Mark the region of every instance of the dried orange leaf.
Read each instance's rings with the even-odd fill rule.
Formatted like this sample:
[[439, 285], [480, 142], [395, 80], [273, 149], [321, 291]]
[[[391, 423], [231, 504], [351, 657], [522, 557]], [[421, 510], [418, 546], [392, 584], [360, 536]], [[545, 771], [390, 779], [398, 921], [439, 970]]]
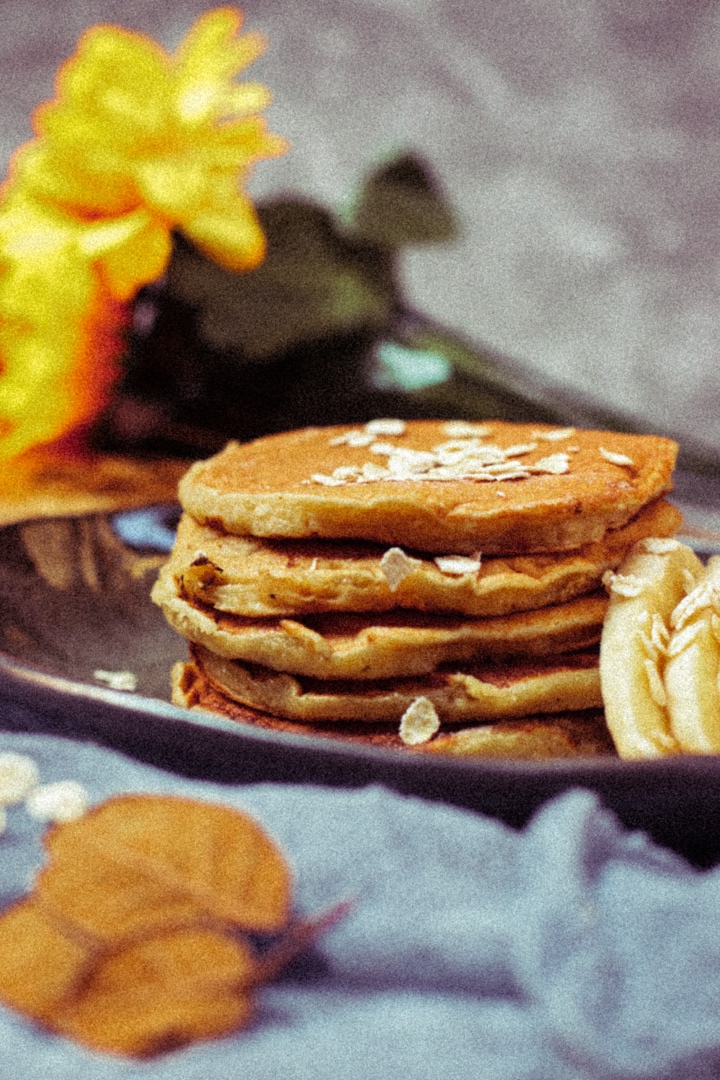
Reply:
[[253, 955], [244, 943], [211, 931], [186, 929], [149, 939], [111, 955], [98, 965], [76, 998], [58, 1010], [51, 1023], [54, 1030], [94, 1049], [123, 1054], [146, 1056], [231, 1032], [243, 1026], [252, 1014], [251, 988], [255, 968]]
[[87, 951], [83, 944], [64, 935], [55, 923], [45, 914], [36, 900], [31, 898], [15, 905], [6, 912], [0, 920], [0, 1000], [7, 1005], [20, 1011], [38, 1022], [49, 1024], [60, 1003], [69, 996], [88, 969]]
[[299, 956], [329, 928], [349, 914], [353, 907], [352, 901], [347, 900], [340, 902], [318, 916], [290, 924], [282, 936], [257, 962], [256, 975], [258, 983], [271, 981], [295, 959]]
[[[107, 801], [82, 819], [50, 828], [45, 841], [51, 863], [39, 874], [33, 894], [0, 916], [0, 1000], [53, 1031], [97, 1050], [142, 1057], [240, 1029], [252, 1015], [252, 989], [272, 978], [350, 908], [345, 902], [308, 921], [290, 921], [290, 876], [281, 853], [255, 822], [230, 808], [172, 797], [125, 796]], [[256, 951], [250, 932], [272, 933], [271, 943]]]
[[110, 942], [157, 927], [163, 929], [185, 925], [202, 918], [251, 931], [272, 932], [281, 930], [289, 919], [291, 882], [286, 863], [275, 844], [252, 819], [228, 807], [177, 797], [130, 795], [111, 799], [77, 821], [53, 827], [45, 841], [52, 863], [40, 874], [36, 888], [45, 906], [88, 933]]

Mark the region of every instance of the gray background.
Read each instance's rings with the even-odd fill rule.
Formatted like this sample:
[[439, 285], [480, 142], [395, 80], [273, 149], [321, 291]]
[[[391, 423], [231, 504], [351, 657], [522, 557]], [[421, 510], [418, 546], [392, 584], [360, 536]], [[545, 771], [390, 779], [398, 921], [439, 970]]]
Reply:
[[[643, 418], [646, 423], [720, 447], [718, 166], [720, 162], [720, 3], [707, 0], [291, 0], [256, 0], [245, 5], [246, 26], [267, 32], [271, 48], [249, 71], [272, 88], [271, 127], [293, 140], [293, 151], [285, 159], [260, 164], [252, 184], [256, 195], [298, 190], [339, 208], [348, 201], [364, 171], [401, 147], [420, 151], [428, 159], [460, 214], [464, 232], [456, 244], [411, 251], [404, 259], [404, 282], [412, 303], [446, 324], [517, 359], [544, 376]], [[5, 166], [11, 150], [30, 135], [29, 118], [33, 106], [50, 95], [55, 67], [72, 51], [78, 34], [92, 22], [112, 21], [151, 33], [172, 47], [206, 5], [199, 2], [41, 0], [32, 4], [0, 3], [0, 152]]]

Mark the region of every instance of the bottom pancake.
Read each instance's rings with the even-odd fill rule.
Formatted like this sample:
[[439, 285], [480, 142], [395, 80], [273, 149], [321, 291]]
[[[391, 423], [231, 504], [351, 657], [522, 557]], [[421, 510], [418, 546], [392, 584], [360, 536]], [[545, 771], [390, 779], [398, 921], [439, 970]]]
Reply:
[[331, 680], [304, 678], [222, 657], [199, 645], [191, 645], [191, 657], [206, 677], [221, 693], [245, 705], [276, 716], [308, 723], [354, 721], [368, 723], [397, 722], [418, 697], [428, 698], [443, 724], [515, 718], [537, 713], [553, 713], [602, 707], [597, 649], [544, 658], [523, 659], [502, 663], [469, 663], [440, 669], [427, 675], [371, 681]]
[[398, 723], [338, 722], [306, 724], [276, 717], [241, 704], [222, 694], [207, 678], [196, 663], [177, 663], [173, 671], [172, 701], [178, 706], [213, 713], [247, 726], [297, 735], [320, 737], [378, 747], [469, 757], [539, 760], [554, 758], [615, 755], [615, 751], [601, 709], [537, 716], [528, 716], [440, 734], [428, 743], [409, 747], [400, 739]]

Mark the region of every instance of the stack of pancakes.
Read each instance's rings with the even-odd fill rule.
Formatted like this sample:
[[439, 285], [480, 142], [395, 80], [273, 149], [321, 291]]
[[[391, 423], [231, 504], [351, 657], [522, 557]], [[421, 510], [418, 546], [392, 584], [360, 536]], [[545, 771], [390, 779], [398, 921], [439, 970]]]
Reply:
[[677, 444], [659, 437], [493, 422], [376, 420], [364, 425], [302, 430], [229, 445], [220, 454], [192, 466], [179, 485], [183, 513], [173, 551], [152, 592], [171, 625], [190, 642], [190, 659], [173, 671], [173, 701], [186, 707], [210, 710], [247, 724], [434, 752], [533, 757], [614, 752], [603, 718], [597, 651], [607, 602], [602, 576], [619, 565], [635, 543], [647, 537], [671, 537], [680, 526], [681, 514], [662, 497], [671, 487]]

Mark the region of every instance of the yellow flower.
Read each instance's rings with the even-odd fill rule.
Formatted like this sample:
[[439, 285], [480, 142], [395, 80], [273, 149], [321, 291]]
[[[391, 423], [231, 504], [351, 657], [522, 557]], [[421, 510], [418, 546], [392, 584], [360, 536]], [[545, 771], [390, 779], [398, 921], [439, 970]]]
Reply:
[[201, 17], [172, 56], [149, 38], [112, 26], [94, 27], [83, 35], [77, 52], [59, 73], [56, 98], [36, 111], [36, 139], [15, 156], [13, 180], [30, 197], [86, 222], [119, 221], [136, 227], [102, 264], [110, 290], [125, 299], [150, 278], [135, 271], [137, 258], [150, 248], [161, 272], [169, 250], [169, 235], [176, 227], [210, 257], [233, 271], [251, 268], [264, 258], [264, 238], [251, 201], [241, 186], [256, 160], [285, 152], [286, 142], [269, 132], [258, 112], [269, 103], [268, 90], [256, 83], [236, 83], [236, 75], [262, 52], [264, 44], [259, 34], [238, 35], [242, 19], [236, 8], [220, 8]]
[[17, 191], [0, 208], [0, 426], [0, 460], [11, 458], [33, 445], [56, 439], [72, 428], [96, 415], [106, 402], [117, 373], [117, 361], [121, 347], [119, 328], [121, 316], [119, 303], [106, 293], [98, 267], [104, 255], [114, 253], [104, 225], [85, 224], [37, 205]]
[[[53, 324], [48, 317], [45, 325], [29, 330], [20, 323], [0, 322], [0, 351], [3, 367], [0, 383], [0, 462], [11, 460], [34, 446], [49, 443], [91, 422], [108, 402], [113, 385], [118, 376], [126, 314], [121, 305], [105, 293], [97, 281], [81, 317]], [[77, 269], [70, 261], [56, 264], [70, 275]], [[49, 294], [48, 306], [57, 298], [60, 312], [63, 298], [57, 291]]]
[[[169, 238], [165, 231], [152, 236], [150, 215], [143, 208], [113, 219], [79, 219], [27, 196], [21, 188], [9, 189], [5, 202], [0, 207], [0, 253], [6, 268], [0, 277], [0, 319], [20, 320], [31, 325], [55, 324], [75, 314], [79, 317], [88, 301], [88, 281], [95, 281], [97, 274], [108, 282], [111, 292], [123, 299], [131, 296], [136, 289], [162, 274], [170, 251]], [[129, 290], [129, 281], [119, 279], [126, 266], [132, 268], [133, 290]]]
[[285, 152], [285, 141], [269, 133], [259, 113], [269, 102], [269, 93], [259, 84], [236, 82], [237, 74], [261, 53], [265, 45], [259, 34], [238, 35], [243, 17], [231, 7], [213, 10], [199, 19], [173, 56], [149, 38], [114, 26], [96, 26], [82, 36], [77, 52], [58, 73], [56, 98], [39, 109], [35, 117], [36, 138], [16, 153], [0, 204], [0, 460], [10, 460], [33, 446], [56, 440], [92, 420], [105, 405], [117, 375], [128, 302], [139, 289], [163, 274], [170, 256], [172, 231], [179, 228], [207, 255], [231, 270], [249, 270], [265, 256], [264, 236], [243, 185], [255, 161]]

